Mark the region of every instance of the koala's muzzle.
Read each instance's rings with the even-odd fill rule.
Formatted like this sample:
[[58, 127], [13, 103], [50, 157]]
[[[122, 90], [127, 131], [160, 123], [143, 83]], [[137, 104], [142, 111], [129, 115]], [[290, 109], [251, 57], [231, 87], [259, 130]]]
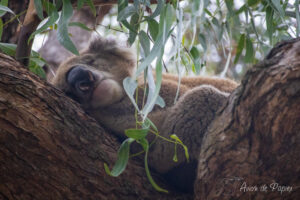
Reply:
[[95, 78], [92, 72], [84, 67], [82, 66], [74, 66], [68, 73], [66, 79], [67, 79], [67, 83], [71, 86], [73, 95], [74, 95], [79, 98], [87, 98], [90, 94], [93, 91], [95, 82]]

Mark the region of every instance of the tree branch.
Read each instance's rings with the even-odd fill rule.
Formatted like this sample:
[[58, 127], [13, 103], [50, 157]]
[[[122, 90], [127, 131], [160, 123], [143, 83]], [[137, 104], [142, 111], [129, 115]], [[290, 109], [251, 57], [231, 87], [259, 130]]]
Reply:
[[6, 55], [0, 53], [0, 185], [0, 199], [100, 199], [191, 199], [191, 196], [179, 194], [167, 187], [160, 178], [153, 173], [155, 180], [163, 187], [169, 190], [169, 194], [156, 192], [148, 181], [143, 164], [137, 160], [131, 159], [124, 173], [116, 179], [106, 174], [103, 166], [105, 162], [111, 167], [116, 160], [116, 155], [120, 144], [113, 135], [108, 133], [93, 119], [83, 112], [78, 104], [67, 97], [49, 84], [28, 71], [28, 70]]
[[[300, 171], [300, 130], [300, 61], [299, 57], [300, 39], [279, 43], [269, 54], [265, 60], [248, 71], [240, 86], [231, 96], [228, 104], [216, 119], [212, 123], [203, 140], [203, 144], [200, 155], [197, 181], [195, 185], [196, 199], [297, 199], [300, 195], [300, 181], [298, 175]], [[264, 184], [268, 191], [261, 191]], [[271, 186], [278, 184], [277, 189]], [[254, 188], [258, 191], [248, 191]], [[282, 188], [287, 190], [281, 192]]]

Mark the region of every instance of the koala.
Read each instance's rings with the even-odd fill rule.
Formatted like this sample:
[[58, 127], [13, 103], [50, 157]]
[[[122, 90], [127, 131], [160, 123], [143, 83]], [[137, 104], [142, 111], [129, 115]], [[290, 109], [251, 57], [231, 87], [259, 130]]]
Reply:
[[[204, 77], [182, 78], [180, 88], [179, 99], [174, 105], [174, 100], [177, 90], [177, 83], [178, 77], [173, 75], [164, 74], [161, 86], [160, 95], [165, 100], [165, 108], [155, 106], [153, 110], [148, 116], [151, 121], [156, 125], [160, 135], [169, 138], [169, 135], [176, 134], [189, 149], [190, 162], [186, 161], [184, 150], [178, 144], [177, 151], [178, 162], [173, 162], [174, 150], [174, 144], [163, 140], [157, 139], [151, 147], [150, 150], [148, 163], [152, 169], [161, 174], [177, 189], [183, 192], [193, 192], [193, 183], [196, 176], [196, 170], [203, 136], [218, 111], [227, 100], [230, 93], [238, 86], [236, 82], [226, 79]], [[134, 75], [136, 68], [136, 57], [130, 48], [121, 47], [114, 41], [102, 39], [98, 38], [90, 43], [89, 47], [78, 56], [73, 56], [60, 65], [52, 82], [57, 87], [74, 100], [79, 102], [85, 111], [97, 120], [104, 127], [121, 138], [125, 138], [124, 129], [136, 128], [135, 109], [126, 94], [122, 86], [122, 82], [126, 77]], [[139, 81], [138, 104], [139, 106], [143, 105], [143, 81]], [[154, 140], [155, 136], [149, 133], [147, 137], [150, 142]]]

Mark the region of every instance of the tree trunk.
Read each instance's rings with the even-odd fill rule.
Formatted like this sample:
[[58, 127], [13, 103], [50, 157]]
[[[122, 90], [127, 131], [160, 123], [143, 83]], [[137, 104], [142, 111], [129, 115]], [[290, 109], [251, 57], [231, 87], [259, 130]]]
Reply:
[[125, 172], [119, 178], [113, 178], [106, 174], [103, 167], [106, 162], [111, 168], [116, 160], [116, 154], [120, 143], [111, 135], [98, 125], [96, 121], [84, 113], [78, 104], [70, 99], [46, 82], [34, 75], [10, 57], [0, 54], [0, 184], [0, 199], [40, 199], [135, 199], [191, 199], [190, 196], [173, 193], [157, 176], [153, 177], [163, 187], [169, 189], [171, 194], [158, 193], [154, 190], [147, 179], [143, 164], [131, 159]]
[[[117, 140], [98, 125], [93, 119], [86, 115], [78, 105], [50, 85], [29, 72], [23, 67], [10, 58], [4, 55], [0, 55], [0, 181], [0, 198], [7, 199], [191, 199], [191, 196], [176, 193], [169, 188], [170, 194], [157, 193], [151, 186], [146, 178], [143, 166], [138, 160], [131, 160], [125, 172], [118, 178], [109, 177], [104, 171], [103, 163], [107, 163], [111, 166], [116, 159], [116, 153], [120, 144]], [[299, 58], [300, 40], [293, 40], [280, 44], [274, 48], [265, 60], [250, 70], [244, 78], [240, 87], [231, 95], [227, 104], [216, 116], [204, 138], [200, 155], [197, 179], [195, 185], [195, 199], [299, 199], [300, 195], [300, 158], [300, 63]], [[166, 188], [159, 176], [153, 176], [159, 185]], [[278, 186], [273, 192], [270, 184], [278, 183], [282, 192], [278, 191]], [[255, 185], [258, 191], [247, 191], [255, 189]], [[265, 187], [267, 191], [262, 191]]]
[[300, 40], [296, 39], [278, 44], [269, 54], [265, 60], [248, 71], [242, 82], [241, 86], [231, 95], [228, 104], [212, 123], [203, 140], [203, 144], [200, 155], [197, 180], [195, 186], [196, 199], [300, 199], [300, 89]]

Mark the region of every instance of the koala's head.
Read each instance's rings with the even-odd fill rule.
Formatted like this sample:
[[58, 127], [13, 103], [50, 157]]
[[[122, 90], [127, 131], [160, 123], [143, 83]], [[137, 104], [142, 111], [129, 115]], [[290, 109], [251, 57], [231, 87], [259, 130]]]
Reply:
[[82, 104], [85, 109], [93, 109], [109, 105], [120, 101], [125, 94], [123, 89], [122, 80], [128, 76], [132, 76], [134, 72], [136, 63], [135, 56], [129, 48], [121, 47], [119, 46], [113, 41], [101, 39], [96, 39], [90, 43], [89, 48], [85, 50], [78, 56], [73, 56], [60, 65], [52, 82], [55, 86], [59, 88], [72, 98]]

